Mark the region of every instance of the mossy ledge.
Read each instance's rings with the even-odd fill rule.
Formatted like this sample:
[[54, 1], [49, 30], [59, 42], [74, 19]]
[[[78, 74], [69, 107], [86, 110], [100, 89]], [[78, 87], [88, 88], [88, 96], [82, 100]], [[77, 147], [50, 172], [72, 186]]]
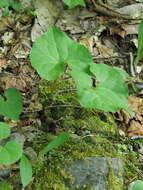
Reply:
[[[34, 167], [34, 180], [32, 184], [31, 190], [39, 190], [43, 189], [52, 190], [90, 190], [93, 188], [90, 186], [75, 188], [70, 188], [65, 185], [64, 180], [72, 180], [71, 176], [65, 171], [64, 166], [70, 164], [75, 160], [79, 159], [83, 159], [87, 157], [102, 157], [119, 158], [123, 159], [124, 164], [125, 176], [125, 181], [131, 179], [135, 177], [137, 178], [139, 177], [138, 170], [137, 157], [138, 155], [134, 152], [131, 153], [129, 152], [125, 154], [121, 149], [122, 145], [128, 147], [129, 140], [122, 139], [119, 135], [113, 118], [111, 114], [99, 111], [92, 109], [76, 108], [74, 105], [79, 105], [76, 99], [76, 95], [74, 90], [69, 90], [75, 88], [74, 84], [72, 80], [73, 79], [63, 80], [61, 78], [53, 82], [49, 82], [43, 81], [39, 87], [42, 105], [45, 106], [44, 114], [49, 118], [58, 121], [56, 135], [54, 134], [48, 133], [41, 137], [37, 140], [37, 144], [34, 145], [35, 150], [40, 151], [44, 146], [58, 135], [61, 131], [65, 131], [72, 134], [69, 140], [64, 143], [63, 145], [58, 148], [51, 151], [45, 156], [43, 160], [40, 159], [39, 158]], [[109, 190], [120, 190], [127, 189], [127, 186], [122, 187], [119, 181], [113, 175], [112, 169], [108, 177], [108, 182], [110, 187]], [[48, 106], [65, 105], [70, 105], [74, 107], [55, 107], [52, 108]]]
[[[136, 159], [137, 154], [133, 156], [129, 154], [126, 155], [119, 152], [114, 145], [110, 141], [105, 138], [100, 137], [100, 135], [96, 135], [96, 136], [93, 140], [89, 137], [88, 137], [84, 139], [80, 138], [79, 139], [73, 138], [72, 137], [60, 147], [56, 149], [51, 151], [45, 156], [44, 160], [40, 161], [40, 158], [37, 162], [34, 169], [34, 179], [32, 187], [32, 190], [39, 190], [43, 189], [54, 190], [82, 190], [80, 189], [86, 190], [90, 190], [93, 188], [91, 187], [74, 188], [69, 188], [65, 185], [64, 181], [68, 180], [72, 180], [71, 176], [66, 172], [64, 168], [66, 164], [70, 164], [75, 160], [79, 159], [83, 159], [87, 157], [93, 157], [91, 156], [98, 157], [117, 157], [123, 159], [124, 163], [125, 163], [124, 167], [126, 174], [126, 178], [124, 179], [131, 179], [135, 177], [138, 177], [138, 167], [134, 164]], [[127, 189], [126, 185], [122, 187], [118, 178], [116, 178], [113, 174], [112, 168], [109, 169], [111, 169], [109, 173], [108, 179], [108, 183], [110, 187], [110, 189], [108, 190], [114, 190], [112, 189], [118, 190]], [[44, 146], [39, 144], [40, 145], [35, 145], [38, 149], [42, 149], [40, 148]], [[49, 137], [49, 134], [47, 134], [47, 142], [49, 140], [48, 139], [52, 139], [54, 137]]]

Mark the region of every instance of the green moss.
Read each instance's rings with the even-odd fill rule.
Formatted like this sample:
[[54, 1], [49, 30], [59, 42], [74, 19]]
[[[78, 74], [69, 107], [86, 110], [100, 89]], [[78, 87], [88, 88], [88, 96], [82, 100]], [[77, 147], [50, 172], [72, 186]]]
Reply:
[[71, 177], [65, 171], [63, 166], [67, 165], [78, 159], [83, 159], [87, 157], [94, 156], [102, 156], [109, 157], [112, 153], [112, 157], [117, 156], [116, 150], [112, 147], [112, 144], [108, 142], [108, 153], [107, 150], [106, 151], [107, 147], [106, 145], [107, 143], [106, 139], [102, 139], [97, 136], [95, 143], [87, 142], [83, 139], [77, 139], [71, 138], [62, 146], [55, 150], [52, 150], [45, 159], [45, 160], [42, 164], [38, 165], [37, 164], [37, 168], [35, 168], [35, 180], [33, 184], [33, 189], [40, 190], [40, 189], [44, 189], [48, 187], [49, 190], [60, 190], [60, 188], [63, 190], [72, 189], [65, 186], [63, 182], [63, 181], [69, 179], [70, 181]]
[[61, 78], [58, 79], [54, 81], [49, 82], [44, 80], [43, 80], [39, 86], [39, 90], [41, 99], [41, 101], [44, 105], [46, 104], [53, 105], [57, 103], [58, 104], [63, 103], [67, 104], [66, 103], [71, 105], [73, 102], [77, 104], [77, 102], [75, 94], [75, 85], [72, 79], [71, 78], [65, 79], [61, 77]]
[[142, 173], [142, 169], [140, 167], [139, 159], [139, 155], [133, 151], [133, 152], [130, 153], [126, 155], [125, 164], [125, 178], [128, 182], [129, 179], [129, 181], [133, 179], [140, 179], [142, 178], [142, 174], [140, 173]]
[[[138, 166], [136, 158], [137, 156], [135, 153], [134, 155], [129, 152], [125, 155], [120, 149], [121, 145], [127, 146], [128, 142], [124, 142], [119, 136], [117, 131], [116, 126], [111, 114], [102, 112], [92, 109], [87, 109], [74, 107], [79, 105], [76, 99], [76, 95], [74, 90], [75, 86], [71, 79], [63, 80], [59, 79], [53, 82], [48, 82], [44, 81], [40, 84], [39, 89], [42, 103], [45, 109], [44, 112], [45, 116], [49, 118], [57, 121], [57, 135], [62, 131], [66, 131], [73, 134], [68, 141], [64, 143], [61, 147], [51, 151], [44, 158], [44, 160], [38, 160], [34, 168], [34, 181], [32, 185], [32, 190], [39, 190], [43, 189], [54, 190], [90, 190], [93, 188], [90, 186], [75, 188], [71, 188], [67, 187], [63, 182], [67, 180], [72, 181], [72, 177], [65, 171], [64, 166], [70, 164], [75, 160], [79, 159], [83, 159], [87, 157], [114, 157], [123, 159], [125, 165], [126, 179], [134, 178], [133, 177], [138, 175]], [[109, 171], [108, 181], [110, 188], [109, 190], [118, 190], [122, 189], [120, 181], [114, 174], [112, 168], [110, 172]], [[55, 138], [55, 136], [51, 134], [46, 134], [37, 140], [37, 145], [35, 142], [34, 148], [38, 152], [49, 142]], [[62, 107], [61, 105], [67, 105], [66, 107]], [[126, 189], [126, 186], [123, 188]]]
[[[134, 154], [134, 158], [132, 154], [126, 155], [119, 153], [111, 142], [105, 138], [100, 137], [100, 135], [97, 135], [94, 140], [94, 141], [89, 139], [83, 138], [71, 138], [60, 147], [57, 149], [50, 151], [48, 155], [45, 157], [43, 162], [37, 162], [34, 171], [35, 180], [34, 180], [32, 188], [34, 190], [39, 190], [48, 188], [48, 190], [85, 190], [83, 189], [88, 190], [92, 189], [90, 186], [77, 188], [70, 188], [66, 186], [65, 187], [64, 181], [68, 180], [71, 181], [73, 180], [69, 174], [65, 171], [64, 166], [69, 164], [70, 165], [74, 160], [83, 159], [87, 157], [117, 157], [123, 159], [124, 163], [125, 163], [124, 167], [126, 174], [126, 179], [132, 179], [135, 177], [139, 177], [138, 171], [139, 172], [138, 168], [133, 160], [129, 160], [129, 157], [132, 157], [135, 162], [136, 157]], [[110, 189], [108, 190], [112, 190], [115, 186], [114, 190], [119, 190], [126, 189], [126, 184], [123, 189], [120, 179], [120, 175], [118, 179], [114, 174], [114, 173], [111, 166], [108, 178], [108, 182]]]
[[122, 179], [123, 175], [122, 177], [123, 174], [122, 171], [118, 171], [118, 176], [115, 175], [115, 172], [111, 163], [108, 162], [109, 167], [109, 171], [108, 178], [109, 189], [119, 190], [123, 189], [123, 183]]

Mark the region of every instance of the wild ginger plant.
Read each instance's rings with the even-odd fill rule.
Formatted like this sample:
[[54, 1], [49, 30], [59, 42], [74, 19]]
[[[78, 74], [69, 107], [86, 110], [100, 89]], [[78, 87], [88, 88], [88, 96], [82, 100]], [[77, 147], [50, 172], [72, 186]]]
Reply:
[[[121, 69], [105, 65], [106, 64], [96, 64], [92, 61], [92, 57], [89, 52], [87, 48], [69, 38], [66, 34], [55, 27], [49, 27], [48, 32], [41, 36], [33, 45], [30, 56], [31, 63], [32, 65], [43, 79], [50, 81], [57, 79], [59, 76], [64, 74], [65, 68], [68, 64], [69, 69], [70, 68], [68, 73], [74, 80], [76, 84], [77, 90], [77, 98], [82, 107], [89, 108], [94, 108], [110, 112], [115, 112], [121, 109], [124, 109], [130, 113], [132, 112], [128, 108], [128, 89], [125, 79], [129, 76], [126, 72]], [[93, 85], [93, 81], [97, 81], [95, 85]]]

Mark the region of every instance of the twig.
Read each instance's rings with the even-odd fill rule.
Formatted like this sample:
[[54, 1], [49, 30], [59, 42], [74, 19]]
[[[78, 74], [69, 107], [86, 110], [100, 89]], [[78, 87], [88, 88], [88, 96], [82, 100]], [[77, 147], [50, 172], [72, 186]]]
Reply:
[[91, 137], [95, 137], [95, 135], [91, 134], [83, 136], [81, 138]]
[[132, 77], [135, 77], [136, 75], [136, 69], [134, 63], [133, 55], [131, 51], [130, 54], [130, 73]]
[[21, 113], [31, 113], [40, 112], [41, 110], [42, 109], [38, 110], [25, 110]]
[[95, 60], [108, 59], [113, 59], [126, 58], [126, 56], [113, 56], [103, 57], [99, 57], [93, 56], [94, 61]]
[[111, 8], [110, 8], [104, 4], [100, 2], [99, 4], [99, 2], [95, 2], [95, 0], [92, 0], [92, 2], [94, 6], [94, 10], [100, 13], [109, 17], [116, 18], [124, 20], [141, 20], [139, 19], [135, 19], [131, 18], [131, 16], [126, 14], [122, 14], [117, 11], [116, 11]]
[[80, 108], [82, 107], [80, 106], [68, 105], [53, 105], [49, 106], [46, 106], [46, 108], [52, 108], [61, 107], [65, 107], [66, 108], [67, 107]]
[[78, 91], [75, 89], [67, 89], [65, 90], [60, 90], [57, 92], [58, 94], [61, 93], [66, 93], [74, 91]]

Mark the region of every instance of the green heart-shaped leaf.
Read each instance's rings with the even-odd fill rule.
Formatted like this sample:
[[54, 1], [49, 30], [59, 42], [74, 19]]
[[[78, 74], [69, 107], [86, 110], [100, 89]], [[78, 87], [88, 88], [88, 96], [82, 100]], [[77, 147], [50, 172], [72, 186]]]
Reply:
[[10, 88], [6, 90], [5, 94], [6, 100], [1, 96], [0, 97], [0, 115], [2, 115], [15, 121], [18, 121], [19, 117], [20, 113], [21, 115], [22, 109], [22, 98], [21, 94], [17, 89], [13, 88]]
[[0, 165], [5, 165], [12, 164], [19, 160], [21, 158], [22, 154], [22, 145], [17, 142], [13, 141], [11, 141], [7, 143], [6, 144], [4, 147], [0, 146]]
[[89, 67], [92, 62], [92, 58], [89, 52], [85, 47], [70, 39], [65, 33], [54, 27], [49, 27], [49, 29], [47, 33], [43, 35], [34, 43], [30, 56], [32, 66], [37, 70], [41, 77], [47, 80], [53, 80], [57, 78], [60, 75], [64, 73], [64, 65], [68, 63], [71, 69], [72, 69], [80, 71], [89, 72]]
[[75, 71], [71, 72], [72, 77], [73, 77], [76, 82], [78, 90], [78, 99], [81, 105], [87, 108], [95, 108], [107, 111], [114, 112], [122, 108], [128, 111], [128, 90], [127, 86], [124, 81], [125, 73], [120, 70], [111, 67], [104, 64], [92, 64], [90, 68], [91, 72], [96, 76], [96, 80], [97, 82], [96, 87], [93, 86], [93, 82], [91, 76], [83, 72], [79, 72], [81, 73]]
[[6, 138], [10, 135], [10, 128], [7, 123], [1, 122], [0, 123], [0, 140]]

